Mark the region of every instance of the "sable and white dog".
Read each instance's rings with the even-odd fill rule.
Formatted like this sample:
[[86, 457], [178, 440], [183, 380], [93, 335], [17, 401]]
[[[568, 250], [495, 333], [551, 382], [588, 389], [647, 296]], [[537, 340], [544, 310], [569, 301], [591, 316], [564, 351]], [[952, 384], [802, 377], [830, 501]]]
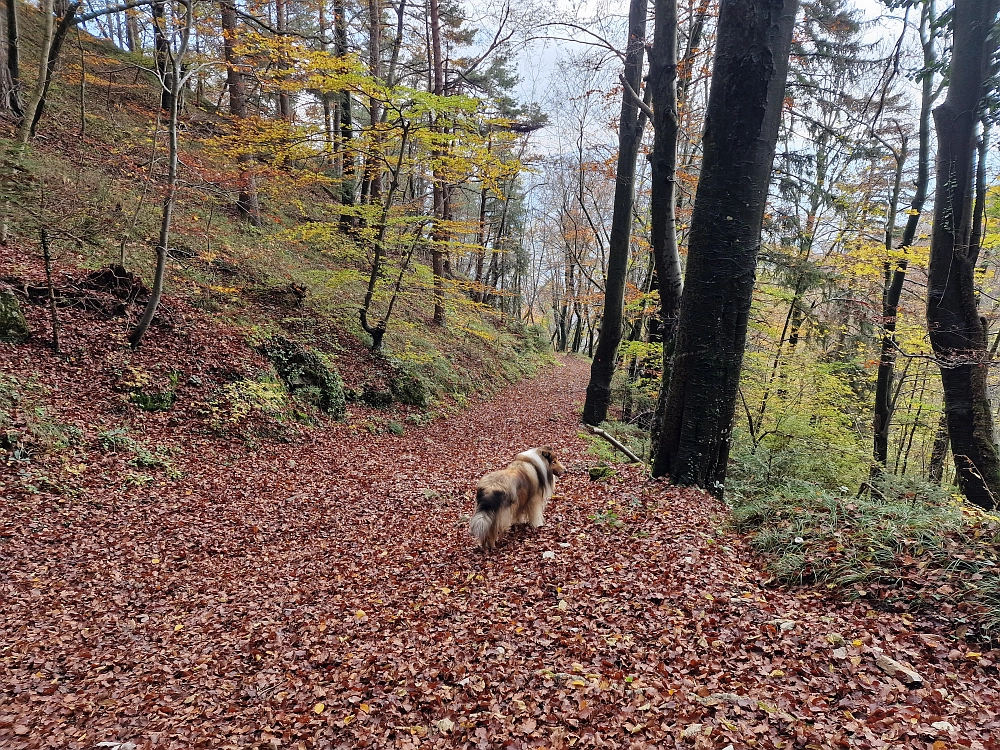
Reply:
[[470, 522], [470, 532], [484, 549], [493, 547], [500, 536], [517, 523], [529, 523], [533, 527], [541, 527], [544, 523], [543, 513], [547, 502], [554, 493], [555, 477], [563, 475], [565, 469], [551, 448], [544, 446], [519, 453], [507, 468], [486, 474], [478, 483], [476, 496], [477, 508]]

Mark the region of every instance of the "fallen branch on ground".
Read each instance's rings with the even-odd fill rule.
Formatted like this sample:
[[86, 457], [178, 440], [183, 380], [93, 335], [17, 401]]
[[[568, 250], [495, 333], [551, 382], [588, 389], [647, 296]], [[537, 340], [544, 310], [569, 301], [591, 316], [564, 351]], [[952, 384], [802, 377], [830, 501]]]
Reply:
[[624, 445], [604, 430], [600, 428], [594, 427], [589, 425], [585, 425], [588, 431], [604, 439], [608, 442], [615, 448], [626, 455], [633, 463], [644, 463], [644, 461]]

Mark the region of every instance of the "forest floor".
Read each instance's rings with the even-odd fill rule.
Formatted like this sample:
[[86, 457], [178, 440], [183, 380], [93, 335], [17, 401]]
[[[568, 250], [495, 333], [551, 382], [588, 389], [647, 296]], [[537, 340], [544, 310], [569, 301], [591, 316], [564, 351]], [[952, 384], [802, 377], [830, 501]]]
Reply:
[[[400, 436], [349, 432], [338, 426], [314, 432], [310, 445], [223, 443], [177, 460], [183, 477], [167, 486], [118, 494], [99, 488], [83, 500], [10, 508], [0, 527], [0, 748], [191, 747], [815, 747], [1000, 748], [1000, 652], [985, 652], [918, 616], [873, 611], [866, 602], [839, 602], [820, 589], [773, 589], [747, 544], [729, 529], [725, 507], [700, 492], [671, 488], [622, 466], [611, 479], [591, 483], [577, 415], [588, 373], [585, 361], [570, 358], [490, 400]], [[466, 529], [476, 478], [529, 446], [556, 445], [568, 468], [540, 530], [516, 529], [488, 556], [474, 547]], [[908, 663], [923, 680], [908, 687], [876, 665], [881, 655]]]

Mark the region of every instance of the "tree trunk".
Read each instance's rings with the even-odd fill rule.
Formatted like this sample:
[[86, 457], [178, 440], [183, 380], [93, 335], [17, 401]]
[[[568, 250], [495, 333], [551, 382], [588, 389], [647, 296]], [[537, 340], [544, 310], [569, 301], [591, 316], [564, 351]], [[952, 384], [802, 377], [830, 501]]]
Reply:
[[[353, 113], [351, 93], [344, 89], [339, 95], [338, 107], [340, 119], [340, 130], [341, 141], [339, 148], [341, 164], [341, 205], [347, 207], [355, 205], [355, 158], [351, 144], [353, 136]], [[347, 43], [347, 26], [344, 0], [334, 0], [336, 56], [343, 57], [348, 54]], [[355, 224], [355, 218], [351, 213], [342, 210], [340, 224], [343, 230], [351, 229]]]
[[[433, 319], [434, 323], [441, 326], [445, 325], [445, 313], [444, 304], [445, 298], [444, 283], [446, 246], [449, 239], [448, 233], [443, 226], [446, 215], [447, 186], [444, 178], [439, 169], [435, 168], [432, 187], [434, 223], [432, 231], [432, 267], [434, 280], [434, 306]], [[444, 96], [444, 65], [441, 42], [441, 25], [439, 4], [438, 0], [429, 0], [433, 83], [433, 93], [437, 96]], [[441, 156], [440, 151], [435, 151], [434, 155], [436, 162]], [[439, 127], [435, 124], [435, 131]]]
[[[15, 4], [16, 0], [6, 0], [5, 20], [0, 23], [0, 112], [12, 112], [15, 101], [15, 86], [10, 67], [10, 54], [7, 40], [9, 31], [7, 22]], [[16, 113], [20, 117], [20, 112]]]
[[[233, 117], [241, 120], [247, 118], [248, 114], [245, 85], [235, 48], [237, 39], [237, 15], [235, 0], [224, 0], [220, 3], [224, 58], [227, 70], [227, 85], [230, 103], [230, 113]], [[240, 168], [240, 188], [237, 199], [236, 208], [241, 219], [255, 226], [260, 225], [260, 212], [259, 201], [252, 169], [252, 158], [249, 154], [239, 155], [238, 161]]]
[[974, 273], [977, 258], [972, 239], [972, 191], [974, 173], [975, 127], [982, 107], [987, 68], [996, 44], [988, 39], [997, 15], [998, 0], [957, 0], [954, 7], [954, 31], [948, 93], [944, 102], [933, 111], [938, 143], [935, 208], [929, 270], [927, 319], [931, 343], [940, 365], [950, 441], [959, 487], [970, 502], [987, 509], [995, 509], [1000, 493], [1000, 460], [993, 438], [993, 423], [986, 390], [988, 358], [985, 327], [977, 310]]
[[611, 397], [611, 383], [622, 335], [625, 285], [630, 251], [636, 162], [646, 116], [640, 116], [636, 96], [639, 92], [646, 35], [647, 0], [631, 0], [619, 131], [619, 148], [611, 232], [609, 238], [608, 263], [606, 276], [603, 321], [594, 356], [582, 418], [585, 424], [598, 425], [606, 419]]
[[[886, 465], [891, 422], [893, 414], [892, 394], [896, 356], [895, 336], [899, 302], [908, 266], [907, 257], [901, 257], [890, 275], [887, 267], [882, 314], [883, 333], [876, 386], [873, 420], [873, 455], [872, 476], [878, 475]], [[918, 153], [918, 172], [908, 218], [898, 248], [905, 250], [913, 244], [929, 185], [931, 110], [933, 99], [933, 77], [928, 73], [922, 82]], [[935, 61], [935, 41], [929, 7], [925, 2], [921, 18], [921, 35], [925, 69], [930, 69]], [[892, 249], [892, 233], [902, 167], [906, 157], [904, 145], [900, 154], [890, 220], [886, 233], [886, 249]]]
[[[287, 13], [286, 0], [275, 0], [276, 29], [281, 37], [282, 44], [286, 41], [284, 34], [287, 30]], [[292, 113], [290, 97], [288, 92], [283, 86], [279, 88], [278, 97], [278, 113], [280, 118], [287, 122], [291, 122]], [[279, 69], [284, 69], [288, 66], [283, 61], [278, 65]], [[282, 58], [285, 56], [283, 51], [280, 53]]]
[[[50, 52], [54, 35], [54, 21], [52, 0], [41, 0], [41, 10], [43, 23], [38, 75], [28, 99], [17, 134], [17, 142], [21, 145], [27, 144], [31, 134], [35, 114], [43, 97], [46, 86]], [[7, 0], [13, 4], [17, 0]]]
[[761, 230], [784, 95], [792, 31], [798, 0], [721, 0], [717, 41], [703, 140], [703, 159], [688, 243], [687, 269], [676, 336], [673, 368], [659, 444], [653, 467], [654, 477], [668, 474], [676, 484], [700, 486], [722, 496], [760, 241]]
[[161, 84], [161, 109], [169, 112], [173, 109], [171, 99], [174, 88], [171, 78], [172, 65], [169, 60], [169, 41], [165, 26], [166, 20], [165, 15], [166, 5], [165, 0], [156, 0], [151, 6], [153, 28], [155, 68]]
[[[39, 98], [33, 105], [33, 111], [30, 116], [29, 139], [35, 136], [38, 124], [43, 114], [49, 90], [61, 50], [70, 29], [76, 25], [75, 18], [80, 3], [71, 3], [66, 8], [65, 15], [61, 16], [53, 34], [47, 53], [47, 59], [44, 71], [44, 77]], [[28, 121], [28, 112], [25, 112], [25, 121]]]
[[133, 9], [124, 11], [125, 15], [125, 25], [127, 45], [130, 52], [141, 52], [141, 38], [135, 14], [136, 10]]
[[657, 336], [663, 345], [661, 385], [651, 430], [651, 445], [654, 456], [658, 442], [670, 379], [676, 326], [683, 286], [676, 233], [675, 212], [675, 194], [678, 126], [677, 73], [677, 13], [676, 0], [655, 0], [655, 23], [654, 40], [650, 55], [649, 81], [653, 112], [654, 142], [651, 163], [651, 242], [660, 306]]
[[21, 102], [20, 89], [21, 84], [19, 60], [20, 45], [19, 28], [19, 21], [17, 11], [17, 0], [6, 0], [5, 4], [6, 8], [5, 18], [6, 32], [6, 73], [10, 83], [4, 107], [8, 107], [13, 114], [18, 117], [23, 116], [23, 107]]
[[939, 422], [938, 427], [936, 431], [929, 463], [927, 478], [929, 482], [938, 485], [942, 482], [944, 470], [945, 460], [948, 450], [949, 441], [948, 434], [948, 421], [946, 413], [942, 413]]
[[170, 83], [169, 99], [170, 105], [168, 124], [168, 152], [166, 190], [163, 202], [160, 227], [156, 250], [157, 260], [150, 297], [139, 321], [128, 339], [132, 348], [138, 348], [154, 317], [163, 292], [165, 281], [165, 269], [169, 251], [169, 237], [176, 198], [179, 160], [178, 149], [179, 94], [183, 83], [181, 72], [190, 39], [193, 24], [192, 5], [187, 5], [178, 49], [173, 56], [168, 55], [164, 58], [170, 67], [167, 79]]

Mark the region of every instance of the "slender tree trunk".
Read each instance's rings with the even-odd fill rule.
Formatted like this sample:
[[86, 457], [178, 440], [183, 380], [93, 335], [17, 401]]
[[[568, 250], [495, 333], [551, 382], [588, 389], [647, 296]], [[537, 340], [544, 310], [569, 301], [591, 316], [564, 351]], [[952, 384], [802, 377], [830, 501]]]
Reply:
[[957, 0], [954, 7], [954, 31], [948, 93], [944, 102], [934, 110], [938, 147], [935, 208], [929, 269], [927, 319], [931, 343], [940, 365], [948, 429], [959, 487], [970, 502], [987, 509], [996, 508], [1000, 492], [1000, 457], [993, 439], [993, 422], [987, 394], [987, 369], [988, 359], [985, 327], [977, 310], [974, 272], [977, 258], [972, 240], [972, 201], [974, 172], [975, 128], [982, 107], [987, 69], [997, 42], [988, 38], [997, 16], [998, 0]]
[[59, 329], [59, 324], [56, 305], [54, 287], [52, 277], [52, 260], [48, 234], [46, 228], [40, 229], [40, 237], [43, 254], [43, 258], [46, 275], [48, 298], [48, 304], [52, 327], [52, 344], [53, 350], [56, 354], [60, 354]]
[[[28, 143], [30, 138], [35, 115], [45, 91], [49, 61], [49, 55], [52, 45], [55, 30], [52, 0], [42, 0], [41, 5], [42, 20], [43, 24], [38, 74], [24, 110], [24, 114], [17, 131], [17, 142], [22, 146]], [[17, 0], [8, 0], [13, 3]]]
[[136, 17], [136, 10], [133, 9], [124, 11], [125, 15], [125, 27], [128, 50], [133, 53], [142, 51], [141, 44], [141, 38]]
[[[435, 167], [432, 188], [434, 225], [432, 231], [432, 266], [434, 281], [434, 308], [433, 319], [435, 324], [443, 326], [445, 322], [445, 295], [444, 284], [446, 248], [449, 240], [449, 235], [443, 224], [446, 218], [447, 187], [444, 177], [439, 169]], [[444, 65], [441, 42], [441, 26], [439, 4], [438, 0], [429, 0], [433, 86], [433, 93], [437, 96], [445, 96]], [[437, 149], [433, 155], [437, 160], [443, 155]], [[435, 122], [435, 130], [440, 130]]]
[[792, 31], [797, 8], [797, 0], [721, 0], [716, 49], [703, 141], [703, 159], [688, 244], [688, 260], [677, 331], [673, 366], [662, 430], [653, 466], [654, 477], [668, 474], [676, 484], [700, 486], [721, 497], [725, 476], [760, 241], [761, 230], [784, 95]]
[[[904, 256], [898, 259], [891, 275], [886, 268], [886, 281], [883, 298], [882, 322], [883, 330], [879, 366], [877, 375], [873, 421], [873, 455], [872, 476], [877, 476], [886, 465], [893, 408], [890, 396], [893, 389], [894, 370], [896, 358], [895, 330], [897, 325], [898, 307], [908, 267], [908, 259]], [[922, 82], [918, 143], [918, 173], [907, 222], [897, 248], [905, 251], [913, 244], [929, 185], [931, 112], [934, 97], [932, 76], [927, 73]], [[935, 60], [935, 49], [930, 6], [925, 2], [921, 17], [921, 34], [925, 69], [930, 70]], [[892, 250], [892, 236], [898, 188], [906, 153], [905, 142], [899, 155], [891, 219], [886, 231], [886, 249]]]
[[631, 0], [619, 131], [619, 144], [613, 212], [607, 266], [603, 320], [592, 364], [582, 419], [585, 424], [597, 425], [606, 419], [611, 397], [611, 383], [623, 330], [624, 296], [631, 242], [636, 161], [645, 123], [645, 115], [640, 115], [636, 97], [639, 91], [643, 65], [643, 55], [646, 36], [647, 0]]
[[169, 238], [176, 199], [178, 168], [178, 138], [179, 96], [183, 81], [181, 70], [188, 47], [193, 23], [192, 5], [185, 5], [185, 16], [182, 22], [181, 37], [176, 53], [166, 58], [170, 67], [169, 76], [165, 79], [170, 81], [169, 101], [170, 105], [168, 124], [168, 149], [166, 191], [163, 202], [160, 227], [156, 250], [156, 265], [151, 293], [143, 314], [128, 339], [132, 348], [138, 348], [154, 317], [164, 289], [166, 264], [169, 251]]
[[948, 428], [948, 418], [946, 412], [942, 412], [935, 435], [928, 470], [927, 478], [929, 482], [938, 485], [942, 483], [945, 461], [949, 445]]
[[[338, 146], [340, 162], [341, 188], [341, 206], [352, 207], [355, 203], [356, 174], [355, 167], [355, 156], [352, 148], [353, 128], [353, 115], [352, 98], [349, 91], [343, 90], [338, 94], [339, 130], [341, 140]], [[348, 54], [347, 43], [347, 26], [345, 5], [344, 0], [334, 0], [335, 53], [339, 57], [344, 57]], [[347, 230], [355, 226], [355, 217], [348, 211], [342, 210], [340, 221], [342, 229]]]
[[661, 385], [651, 429], [651, 442], [653, 454], [658, 443], [669, 387], [677, 321], [683, 287], [675, 221], [677, 142], [679, 124], [677, 90], [677, 0], [655, 0], [655, 20], [654, 40], [650, 55], [649, 82], [653, 112], [654, 142], [651, 163], [651, 242], [660, 306], [657, 336], [663, 345]]
[[[282, 40], [283, 44], [286, 40], [284, 33], [287, 31], [287, 13], [286, 0], [275, 0], [275, 6], [276, 28]], [[292, 115], [290, 95], [283, 85], [279, 88], [278, 97], [278, 114], [281, 119], [287, 122], [291, 122]], [[280, 69], [287, 67], [283, 61], [279, 66]], [[282, 52], [282, 59], [285, 54]]]
[[[71, 3], [66, 8], [65, 15], [61, 16], [58, 24], [55, 29], [47, 54], [47, 60], [44, 71], [44, 78], [40, 94], [30, 119], [29, 138], [34, 138], [38, 124], [43, 114], [49, 90], [61, 50], [69, 31], [75, 24], [75, 17], [80, 3]], [[26, 111], [25, 120], [29, 119]]]
[[20, 54], [19, 20], [17, 10], [17, 0], [5, 0], [6, 52], [6, 73], [10, 83], [4, 105], [17, 117], [23, 117], [23, 107], [21, 101], [21, 81], [19, 60]]
[[7, 40], [8, 34], [8, 28], [7, 19], [16, 0], [5, 0], [5, 18], [0, 24], [0, 113], [13, 111], [12, 105], [15, 92], [14, 81], [11, 75], [8, 44]]
[[151, 5], [153, 27], [154, 49], [154, 56], [157, 74], [162, 86], [160, 107], [169, 113], [172, 109], [171, 99], [174, 88], [171, 78], [173, 66], [169, 62], [169, 41], [166, 30], [166, 0], [158, 0]]

